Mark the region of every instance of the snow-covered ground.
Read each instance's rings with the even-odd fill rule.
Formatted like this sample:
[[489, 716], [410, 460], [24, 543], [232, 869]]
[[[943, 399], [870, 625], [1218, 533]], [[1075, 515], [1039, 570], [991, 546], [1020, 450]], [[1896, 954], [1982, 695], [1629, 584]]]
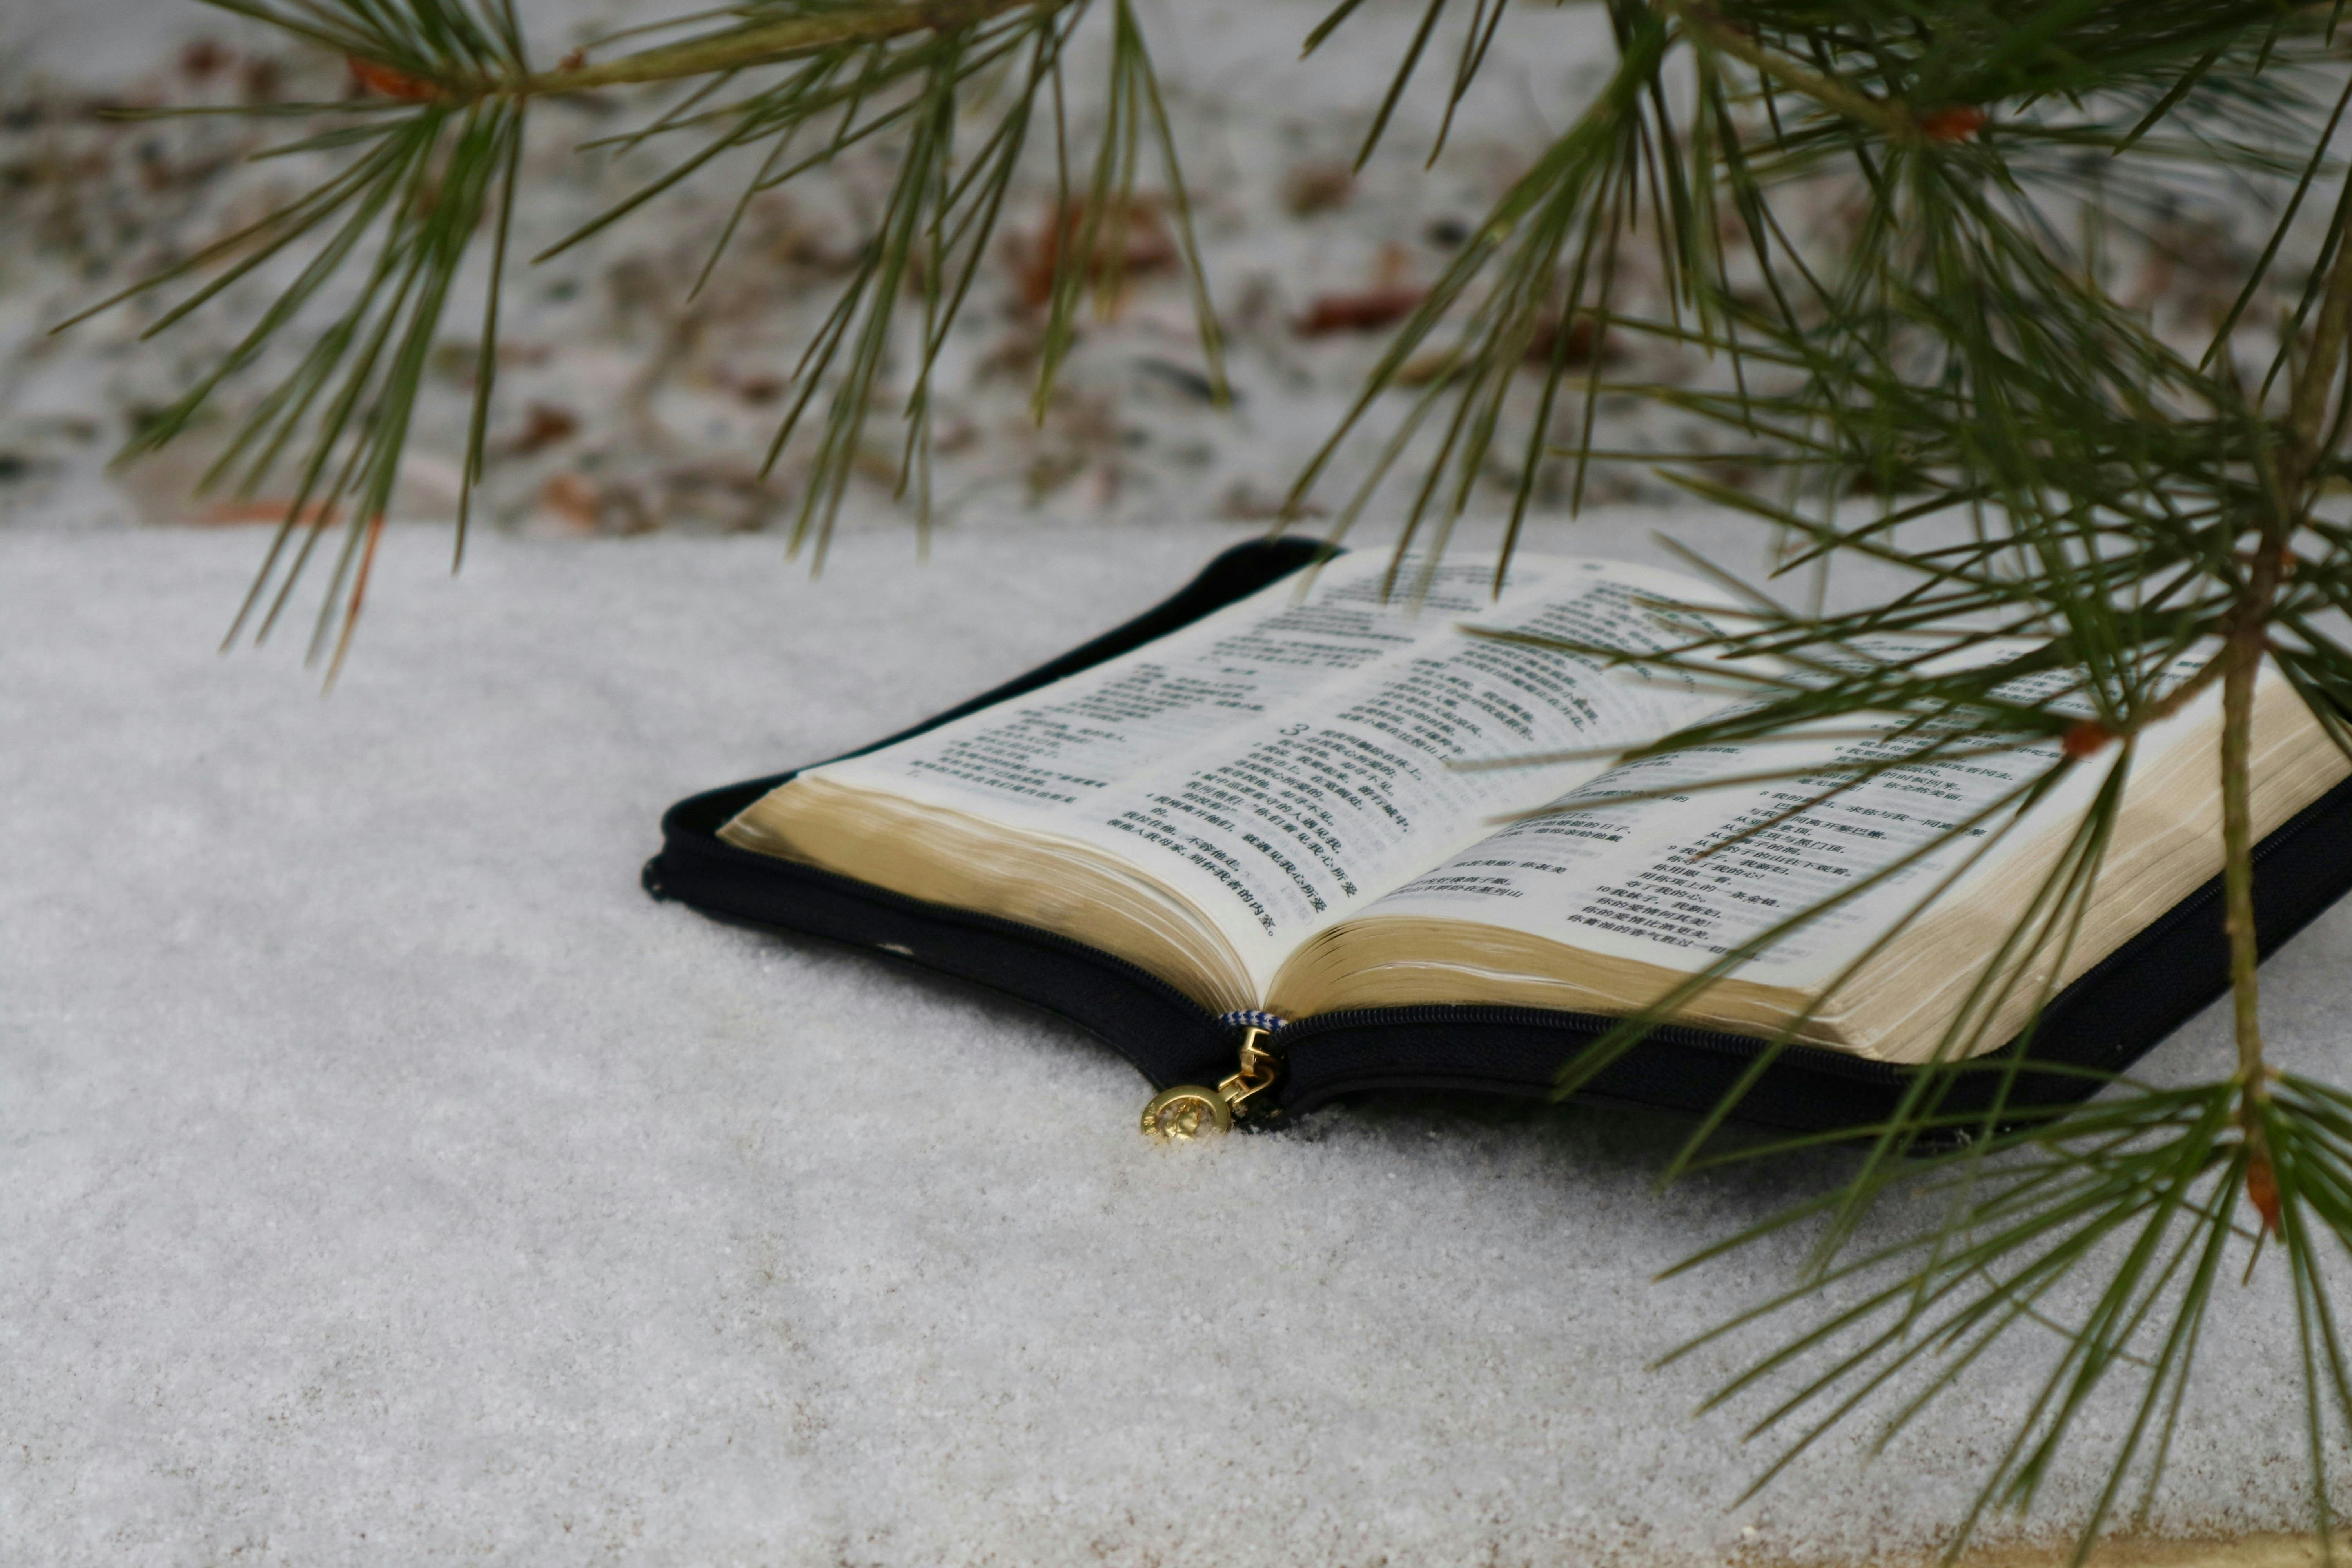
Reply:
[[[1700, 1564], [1914, 1559], [1959, 1511], [2052, 1342], [2029, 1330], [1874, 1463], [1861, 1427], [1833, 1438], [1752, 1504], [1733, 1502], [1767, 1452], [1738, 1438], [1759, 1401], [1694, 1420], [1730, 1348], [1653, 1373], [1650, 1360], [1789, 1278], [1793, 1246], [1664, 1285], [1652, 1273], [1821, 1178], [1802, 1163], [1654, 1190], [1673, 1127], [1616, 1111], [1511, 1110], [1433, 1100], [1324, 1112], [1293, 1133], [1165, 1149], [1134, 1131], [1143, 1082], [1101, 1047], [1043, 1016], [856, 954], [744, 933], [644, 898], [635, 876], [671, 798], [837, 750], [936, 710], [1140, 608], [1244, 530], [1200, 524], [1111, 531], [1024, 526], [942, 533], [928, 571], [885, 532], [845, 539], [820, 584], [785, 566], [774, 540], [487, 541], [453, 584], [438, 530], [393, 530], [362, 656], [327, 700], [289, 658], [210, 652], [257, 542], [215, 531], [0, 531], [0, 1561], [15, 1563], [1218, 1564]], [[2294, 1527], [2305, 1473], [2285, 1293], [2272, 1268], [2212, 1320], [2157, 1525], [2177, 1534]], [[2352, 910], [2338, 909], [2265, 967], [2271, 1034], [2281, 1059], [2340, 1081], [2351, 1072]], [[2076, 1517], [2126, 1412], [2096, 1404], [2029, 1529]], [[2209, 1013], [2151, 1058], [2159, 1077], [2227, 1061], [2227, 1020]], [[1649, 557], [1651, 516], [1614, 513], [1582, 525], [1595, 552]], [[1691, 519], [1675, 531], [1735, 569], [1752, 561], [1753, 536]]]

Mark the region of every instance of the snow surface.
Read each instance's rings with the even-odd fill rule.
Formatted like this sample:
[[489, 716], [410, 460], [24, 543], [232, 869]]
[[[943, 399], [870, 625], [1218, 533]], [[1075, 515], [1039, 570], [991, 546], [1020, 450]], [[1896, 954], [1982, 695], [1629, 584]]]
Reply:
[[[1732, 1502], [1766, 1455], [1738, 1437], [1760, 1404], [1693, 1419], [1734, 1350], [1650, 1373], [1645, 1363], [1786, 1279], [1794, 1246], [1662, 1286], [1652, 1272], [1825, 1175], [1804, 1164], [1654, 1190], [1675, 1125], [1623, 1113], [1411, 1100], [1322, 1113], [1291, 1134], [1161, 1149], [1135, 1133], [1142, 1081], [1103, 1047], [1045, 1016], [855, 953], [733, 931], [642, 896], [635, 877], [671, 798], [856, 743], [1008, 675], [1152, 601], [1242, 530], [1028, 528], [944, 532], [920, 570], [903, 534], [855, 533], [813, 584], [767, 540], [486, 541], [453, 584], [441, 531], [394, 531], [355, 659], [326, 700], [285, 650], [219, 659], [211, 649], [261, 547], [251, 531], [0, 535], [0, 1560], [15, 1563], [1323, 1563], [1803, 1561], [1915, 1550], [1958, 1512], [2049, 1342], [2019, 1339], [1934, 1418], [1866, 1464], [1864, 1428], [1833, 1438], [1750, 1505]], [[2274, 1268], [2216, 1316], [2159, 1523], [2179, 1532], [2294, 1527], [2303, 1471], [2283, 1291]], [[2337, 910], [2266, 969], [2281, 1058], [2343, 1078], [2352, 910]], [[2205, 1071], [2224, 1059], [2225, 1021], [2209, 1012], [2158, 1053], [2158, 1073]], [[1617, 517], [1544, 542], [1646, 557], [1648, 518]], [[2089, 1452], [2054, 1480], [2029, 1531], [2056, 1530], [2090, 1495]], [[1678, 530], [1738, 565], [1741, 552], [1695, 522]], [[2085, 1417], [2094, 1447], [2121, 1428], [2105, 1405]]]

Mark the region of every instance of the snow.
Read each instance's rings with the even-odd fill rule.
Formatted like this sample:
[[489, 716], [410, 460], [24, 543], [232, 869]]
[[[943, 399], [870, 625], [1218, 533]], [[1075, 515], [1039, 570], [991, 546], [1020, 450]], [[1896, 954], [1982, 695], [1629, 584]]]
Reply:
[[[1410, 1100], [1326, 1112], [1292, 1133], [1162, 1149], [1134, 1131], [1144, 1084], [1105, 1048], [1046, 1016], [856, 954], [730, 930], [641, 895], [635, 876], [671, 798], [859, 742], [1012, 673], [1152, 601], [1242, 529], [1011, 527], [941, 532], [924, 568], [902, 531], [858, 531], [813, 583], [768, 540], [484, 541], [453, 583], [442, 531], [394, 530], [357, 654], [327, 699], [286, 648], [219, 658], [212, 647], [260, 550], [252, 530], [0, 533], [0, 1560], [16, 1563], [1220, 1563], [1812, 1562], [1912, 1552], [1958, 1515], [2049, 1342], [2021, 1337], [1933, 1418], [1866, 1463], [1864, 1427], [1833, 1437], [1750, 1504], [1733, 1503], [1767, 1453], [1738, 1440], [1757, 1403], [1695, 1419], [1690, 1410], [1737, 1363], [1730, 1348], [1652, 1373], [1655, 1356], [1788, 1279], [1794, 1245], [1663, 1285], [1653, 1272], [1824, 1176], [1804, 1163], [1655, 1189], [1675, 1126], [1619, 1112]], [[2181, 1534], [2294, 1527], [2303, 1469], [2281, 1276], [2272, 1268], [2215, 1317], [2158, 1526]], [[2352, 912], [2336, 910], [2265, 970], [2279, 1056], [2343, 1079]], [[2121, 1413], [2099, 1405], [2025, 1533], [2079, 1517]], [[1537, 542], [1649, 557], [1648, 517], [1616, 513]], [[2218, 1069], [2227, 1025], [2210, 1011], [2159, 1051], [2159, 1075]], [[1689, 520], [1677, 531], [1737, 566], [1728, 535]]]

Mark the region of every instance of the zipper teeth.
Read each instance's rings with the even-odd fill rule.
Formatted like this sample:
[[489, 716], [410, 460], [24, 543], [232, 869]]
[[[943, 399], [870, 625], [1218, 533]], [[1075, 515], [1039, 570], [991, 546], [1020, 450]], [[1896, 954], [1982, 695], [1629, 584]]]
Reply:
[[[1517, 1026], [1570, 1031], [1595, 1038], [1623, 1021], [1616, 1016], [1503, 1005], [1423, 1005], [1325, 1014], [1286, 1027], [1275, 1036], [1287, 1054], [1318, 1036], [1356, 1027], [1442, 1024]], [[1828, 1047], [1799, 1043], [1782, 1048], [1779, 1058], [1790, 1065], [1873, 1082], [1895, 1082], [1916, 1068], [1864, 1058]], [[1669, 1046], [1681, 1046], [1751, 1058], [1768, 1049], [1768, 1041], [1687, 1026], [1662, 1025], [1647, 1031], [1642, 1039]]]
[[[1507, 1025], [1566, 1029], [1596, 1036], [1620, 1021], [1605, 1016], [1497, 1005], [1426, 1005], [1340, 1011], [1291, 1023], [1269, 1034], [1287, 1052], [1295, 1043], [1350, 1027], [1441, 1023]], [[848, 890], [905, 909], [950, 916], [961, 923], [1028, 938], [1109, 967], [1159, 993], [1200, 1017], [1206, 1037], [1223, 1040], [1234, 1032], [1187, 994], [1138, 964], [1062, 934], [1002, 917], [930, 902], [804, 863], [797, 869]], [[1782, 1059], [1873, 1081], [1896, 1082], [1908, 1068], [1811, 1046], [1799, 1045], [1783, 1051]], [[1764, 1043], [1747, 1037], [1670, 1024], [1651, 1030], [1644, 1038], [1751, 1057], [1764, 1050]], [[768, 858], [714, 839], [710, 847], [726, 857], [757, 864]]]
[[[925, 900], [802, 862], [795, 870], [871, 900], [1030, 940], [1114, 970], [1198, 1016], [1206, 1040], [1230, 1037], [1220, 1017], [1160, 976], [1128, 960], [1056, 932], [998, 916]], [[1414, 1024], [1488, 1024], [1567, 1029], [1595, 1036], [1621, 1021], [1607, 1016], [1499, 1005], [1417, 1005], [1397, 1007], [1346, 1010], [1301, 1020], [1271, 1032], [1286, 1055], [1297, 1044], [1348, 1028]], [[1877, 1061], [1831, 1048], [1800, 1043], [1783, 1048], [1782, 1061], [1861, 1081], [1892, 1083], [1918, 1069], [1916, 1066]], [[2052, 1001], [2052, 1007], [2125, 959], [2131, 950], [2200, 914], [2218, 894], [2201, 893], [2181, 900], [2064, 987]], [[1663, 1025], [1646, 1033], [1644, 1039], [1751, 1058], [1769, 1048], [1763, 1040], [1685, 1026]], [[2326, 806], [2332, 790], [2266, 835], [2253, 848], [2252, 858], [2257, 865], [2282, 852], [2295, 831]], [[751, 868], [766, 868], [772, 860], [699, 832], [695, 842], [699, 852]], [[2012, 1042], [1973, 1059], [1992, 1060], [2011, 1048]]]
[[[1015, 935], [1112, 969], [1175, 1002], [1199, 1017], [1207, 1035], [1222, 1038], [1226, 1033], [1214, 1015], [1170, 982], [1130, 961], [1054, 931], [1000, 916], [926, 900], [803, 862], [789, 862], [799, 875], [827, 883], [867, 900], [976, 928]], [[709, 836], [702, 836], [698, 849], [752, 868], [765, 869], [776, 863], [774, 858], [745, 850]]]
[[[1575, 1028], [1596, 1037], [1621, 1020], [1605, 1016], [1507, 1005], [1425, 1005], [1358, 1010], [1323, 1015], [1285, 1026], [1274, 1037], [1287, 1051], [1320, 1034], [1383, 1024], [1477, 1023]], [[2051, 1002], [2051, 1007], [2126, 960], [2132, 951], [2207, 911], [2219, 894], [2208, 882], [2200, 891], [2179, 901], [2067, 984]], [[1879, 1061], [1823, 1047], [1798, 1043], [1783, 1049], [1782, 1061], [1861, 1081], [1894, 1083], [1918, 1070], [1918, 1065]], [[1685, 1026], [1663, 1025], [1647, 1032], [1645, 1039], [1752, 1058], [1768, 1048], [1766, 1041]], [[2311, 803], [2257, 843], [2251, 857], [2257, 865], [2284, 852], [2294, 833], [2327, 806], [2327, 795]], [[1971, 1060], [1992, 1060], [2009, 1051], [2015, 1042], [2007, 1043]]]

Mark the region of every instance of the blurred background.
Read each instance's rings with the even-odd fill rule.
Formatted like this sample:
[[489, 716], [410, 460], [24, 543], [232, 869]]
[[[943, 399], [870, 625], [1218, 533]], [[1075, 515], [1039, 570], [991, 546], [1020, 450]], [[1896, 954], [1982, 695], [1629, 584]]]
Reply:
[[[936, 412], [935, 521], [949, 526], [1018, 517], [1082, 521], [1265, 521], [1343, 416], [1397, 324], [1510, 182], [1570, 122], [1612, 57], [1598, 11], [1516, 6], [1438, 158], [1430, 163], [1455, 45], [1440, 37], [1375, 154], [1359, 173], [1354, 156], [1423, 13], [1419, 4], [1368, 5], [1309, 59], [1299, 51], [1328, 0], [1157, 0], [1142, 12], [1193, 193], [1211, 292], [1229, 341], [1234, 405], [1215, 407], [1163, 198], [1129, 234], [1126, 286], [1108, 317], [1091, 314], [1041, 423], [1030, 412], [1054, 240], [1052, 150], [1035, 149], [942, 365]], [[55, 322], [257, 218], [337, 167], [332, 153], [247, 162], [299, 124], [224, 118], [109, 120], [105, 109], [336, 99], [356, 91], [343, 63], [191, 0], [16, 0], [0, 17], [0, 525], [62, 528], [273, 523], [284, 498], [194, 501], [189, 491], [212, 454], [205, 428], [127, 470], [107, 470], [120, 444], [206, 368], [266, 307], [279, 273], [257, 274], [155, 341], [138, 340], [176, 294], [146, 296], [56, 336]], [[790, 520], [807, 458], [801, 443], [765, 478], [757, 465], [784, 410], [793, 363], [833, 300], [879, 211], [894, 153], [868, 144], [755, 202], [706, 289], [687, 297], [759, 153], [722, 160], [585, 244], [513, 277], [481, 516], [531, 535], [758, 529]], [[677, 89], [550, 101], [534, 116], [517, 253], [530, 256], [693, 150], [689, 135], [583, 153], [580, 144], [645, 123]], [[2109, 279], [2126, 299], [2210, 322], [2259, 226], [2168, 212], [2158, 201]], [[455, 508], [479, 300], [454, 299], [402, 479], [400, 510], [445, 519]], [[1578, 325], [1565, 357], [1581, 370], [1600, 353], [1611, 380], [1679, 385], [1724, 374], [1696, 353]], [[685, 7], [629, 0], [582, 5], [541, 0], [522, 9], [542, 58]], [[1722, 434], [1649, 402], [1605, 395], [1594, 414], [1602, 447], [1706, 453]], [[846, 526], [908, 528], [912, 510], [891, 500], [904, 434], [886, 396], [870, 424]], [[1348, 439], [1308, 517], [1336, 507], [1444, 358], [1426, 354]], [[1673, 493], [1639, 464], [1592, 472], [1587, 501], [1664, 500]], [[1617, 296], [1628, 310], [1656, 305], [1654, 258], [1627, 246]], [[1082, 145], [1098, 72], [1082, 49], [1068, 73]], [[1536, 506], [1566, 509], [1570, 466], [1555, 459], [1538, 476]], [[1507, 509], [1513, 478], [1498, 460], [1472, 511]], [[1572, 395], [1552, 411], [1557, 435], [1571, 439], [1585, 412]], [[1748, 486], [1761, 477], [1727, 455], [1711, 477]], [[1541, 374], [1529, 366], [1517, 416], [1532, 419]], [[235, 390], [209, 416], [225, 433]]]

